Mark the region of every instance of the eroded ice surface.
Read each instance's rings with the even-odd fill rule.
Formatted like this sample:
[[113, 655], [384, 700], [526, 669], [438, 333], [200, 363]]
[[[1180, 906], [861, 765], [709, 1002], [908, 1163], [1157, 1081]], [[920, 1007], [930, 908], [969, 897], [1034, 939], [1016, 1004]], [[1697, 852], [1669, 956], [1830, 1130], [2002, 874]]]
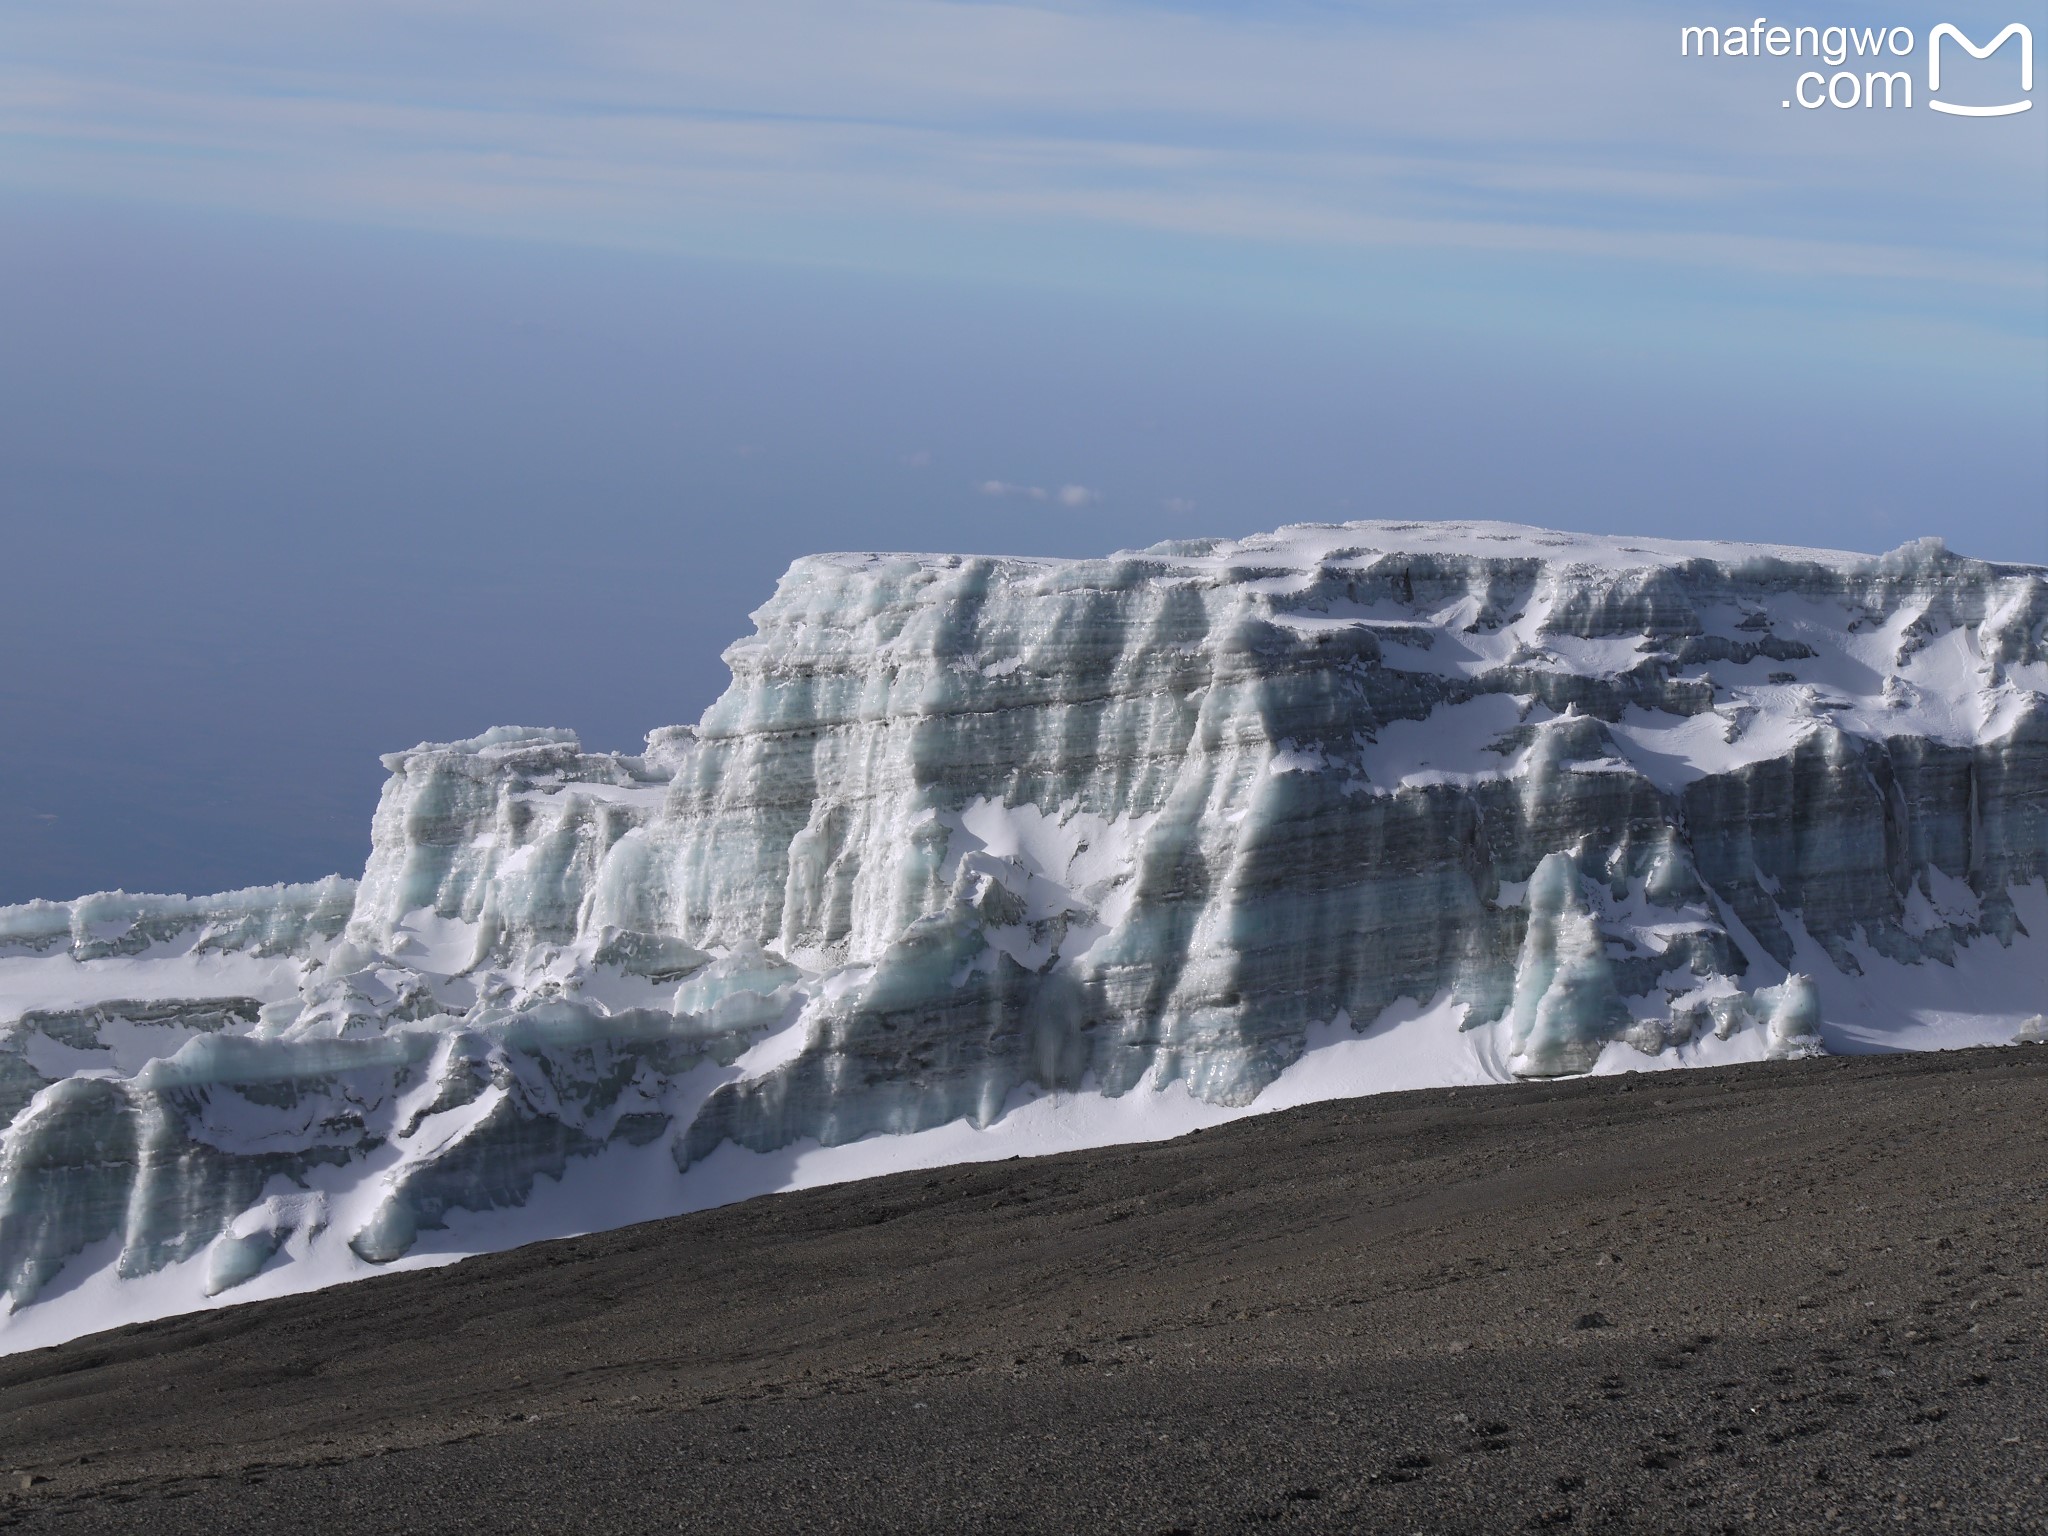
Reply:
[[734, 684], [697, 725], [655, 731], [641, 755], [587, 754], [568, 732], [508, 728], [393, 755], [362, 878], [192, 898], [107, 895], [0, 910], [0, 1271], [10, 1307], [0, 1347], [46, 1342], [99, 1327], [870, 1172], [1158, 1136], [1311, 1099], [1417, 1086], [1805, 1054], [2041, 1039], [2048, 926], [2048, 584], [2041, 569], [1967, 561], [1927, 542], [1878, 558], [1756, 546], [1603, 540], [1503, 525], [1359, 523], [1179, 544], [1082, 562], [840, 554], [798, 561], [728, 656]]

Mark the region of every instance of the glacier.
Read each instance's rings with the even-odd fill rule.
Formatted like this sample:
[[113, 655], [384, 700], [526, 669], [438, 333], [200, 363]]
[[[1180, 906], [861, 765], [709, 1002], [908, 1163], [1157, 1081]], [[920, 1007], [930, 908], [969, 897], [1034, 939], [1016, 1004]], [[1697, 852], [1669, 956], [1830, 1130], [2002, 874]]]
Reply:
[[2048, 950], [2048, 570], [1967, 559], [1929, 539], [1877, 557], [1782, 547], [1595, 537], [1494, 523], [1362, 522], [1175, 543], [1086, 561], [866, 554], [799, 559], [726, 657], [733, 683], [695, 725], [656, 729], [638, 754], [587, 752], [569, 731], [509, 727], [391, 754], [362, 876], [196, 897], [105, 894], [0, 909], [0, 1349], [870, 1172], [1166, 1135], [1307, 1100], [1399, 1088], [1815, 1054], [2043, 1040]]

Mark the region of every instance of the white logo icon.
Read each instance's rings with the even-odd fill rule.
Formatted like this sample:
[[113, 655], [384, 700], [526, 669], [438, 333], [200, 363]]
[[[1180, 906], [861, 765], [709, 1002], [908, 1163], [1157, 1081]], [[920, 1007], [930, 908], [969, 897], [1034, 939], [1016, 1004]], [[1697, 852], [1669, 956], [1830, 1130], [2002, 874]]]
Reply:
[[2005, 42], [2017, 35], [2020, 41], [2021, 87], [2023, 92], [2031, 92], [2033, 81], [2033, 54], [2030, 28], [2018, 23], [2009, 24], [1986, 45], [1980, 48], [1953, 24], [1943, 23], [1934, 27], [1929, 35], [1928, 88], [1930, 98], [1925, 105], [1943, 113], [1974, 117], [1995, 117], [2015, 114], [2032, 108], [2032, 100], [2022, 100], [1995, 106], [1964, 106], [1932, 99], [1941, 82], [1941, 45], [1944, 38], [1954, 39], [1971, 57], [1982, 60], [1997, 52]]

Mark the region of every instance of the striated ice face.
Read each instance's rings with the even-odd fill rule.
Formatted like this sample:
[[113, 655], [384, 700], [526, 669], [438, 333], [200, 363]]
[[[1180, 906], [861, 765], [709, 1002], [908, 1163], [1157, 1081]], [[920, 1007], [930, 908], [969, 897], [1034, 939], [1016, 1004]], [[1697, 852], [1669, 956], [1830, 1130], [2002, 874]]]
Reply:
[[696, 726], [655, 731], [641, 755], [587, 754], [568, 732], [509, 728], [392, 755], [363, 878], [194, 899], [107, 895], [0, 910], [0, 1275], [20, 1326], [133, 1293], [159, 1312], [620, 1220], [906, 1158], [977, 1155], [961, 1137], [1038, 1125], [1051, 1140], [1161, 1133], [1197, 1117], [1380, 1087], [2011, 1038], [2039, 1014], [2048, 970], [2034, 936], [2048, 913], [2048, 575], [1916, 545], [1878, 559], [1756, 546], [1605, 541], [1496, 524], [1356, 524], [1180, 544], [1082, 562], [859, 555], [800, 560], [727, 655], [734, 683]]

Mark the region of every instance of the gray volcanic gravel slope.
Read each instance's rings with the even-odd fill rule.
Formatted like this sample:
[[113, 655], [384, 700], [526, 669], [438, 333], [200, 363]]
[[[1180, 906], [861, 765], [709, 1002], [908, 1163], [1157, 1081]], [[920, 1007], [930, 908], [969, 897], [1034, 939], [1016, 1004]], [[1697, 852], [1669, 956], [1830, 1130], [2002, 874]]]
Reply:
[[1843, 1059], [1378, 1097], [1287, 1111], [1167, 1143], [906, 1175], [790, 1195], [310, 1295], [140, 1326], [0, 1361], [0, 1522], [57, 1531], [875, 1531], [2048, 1530], [2047, 1049]]

